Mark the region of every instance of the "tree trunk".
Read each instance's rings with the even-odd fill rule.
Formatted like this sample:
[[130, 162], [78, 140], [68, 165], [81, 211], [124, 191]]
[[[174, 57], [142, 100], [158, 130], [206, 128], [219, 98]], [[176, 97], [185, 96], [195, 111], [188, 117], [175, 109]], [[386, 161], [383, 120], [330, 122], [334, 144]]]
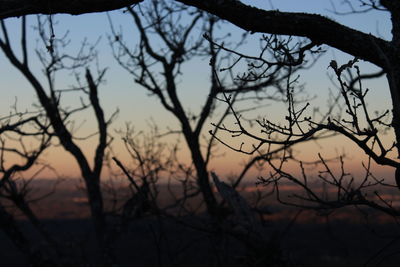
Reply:
[[[390, 63], [390, 68], [387, 73], [387, 77], [389, 85], [391, 95], [392, 103], [392, 126], [394, 130], [396, 141], [397, 157], [400, 158], [400, 60], [392, 60], [391, 65]], [[395, 173], [395, 177], [396, 183], [400, 190], [400, 166], [397, 166]]]
[[[400, 1], [380, 1], [382, 5], [383, 5], [390, 11], [392, 24], [392, 33], [391, 50], [381, 51], [381, 56], [384, 60], [386, 64], [385, 69], [387, 73], [387, 77], [391, 95], [392, 105], [392, 112], [393, 116], [392, 121], [392, 126], [394, 129], [396, 141], [397, 156], [400, 160], [400, 52], [399, 48], [400, 42]], [[400, 166], [397, 166], [395, 173], [395, 179], [398, 187], [400, 190]]]
[[98, 176], [91, 174], [87, 174], [83, 177], [86, 185], [88, 198], [91, 214], [91, 218], [95, 229], [95, 233], [97, 241], [98, 248], [101, 255], [98, 264], [105, 267], [115, 266], [116, 262], [116, 259], [113, 252], [113, 244], [110, 239], [108, 230], [105, 218], [104, 209], [103, 197], [102, 196], [99, 178]]
[[191, 152], [193, 163], [196, 169], [197, 175], [197, 182], [200, 189], [203, 195], [206, 204], [207, 210], [211, 216], [217, 215], [217, 202], [211, 188], [209, 177], [206, 164], [204, 159], [200, 150], [200, 145], [198, 140], [198, 136], [195, 135], [191, 132], [184, 131], [184, 135], [187, 143]]

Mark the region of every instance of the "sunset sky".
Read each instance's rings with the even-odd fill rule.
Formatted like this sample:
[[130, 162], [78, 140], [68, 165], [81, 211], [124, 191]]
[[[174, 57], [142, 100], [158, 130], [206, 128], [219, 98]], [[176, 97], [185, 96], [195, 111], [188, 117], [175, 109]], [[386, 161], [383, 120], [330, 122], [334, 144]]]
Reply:
[[[63, 15], [55, 15], [53, 20], [57, 22], [54, 29], [56, 36], [61, 36], [68, 30], [71, 43], [68, 51], [76, 51], [85, 37], [89, 43], [95, 43], [98, 39], [99, 63], [100, 68], [108, 67], [105, 78], [106, 82], [100, 86], [100, 100], [108, 118], [116, 109], [120, 111], [116, 121], [110, 126], [110, 134], [114, 136], [113, 148], [117, 156], [129, 166], [128, 158], [120, 139], [114, 130], [124, 128], [125, 122], [130, 122], [138, 130], [148, 131], [148, 121], [153, 119], [163, 133], [168, 127], [175, 128], [179, 125], [175, 118], [162, 108], [157, 98], [149, 96], [148, 92], [135, 83], [131, 75], [120, 67], [113, 57], [109, 43], [110, 27], [106, 13], [75, 16]], [[291, 0], [258, 0], [254, 1], [242, 1], [267, 9], [271, 7], [284, 11], [291, 11], [315, 13], [326, 15], [335, 20], [348, 26], [390, 40], [390, 19], [387, 13], [374, 11], [369, 13], [344, 16], [338, 16], [332, 12], [333, 8], [329, 0], [309, 0], [305, 1]], [[31, 109], [33, 103], [37, 102], [34, 92], [22, 75], [15, 70], [0, 51], [0, 73], [2, 73], [0, 83], [2, 94], [0, 98], [0, 116], [2, 117], [9, 113], [10, 107], [16, 100], [19, 110]], [[315, 106], [323, 109], [328, 97], [329, 90], [334, 88], [328, 76], [329, 62], [334, 58], [339, 64], [347, 62], [351, 57], [339, 51], [324, 46], [328, 51], [319, 60], [312, 69], [301, 72], [300, 82], [305, 83], [307, 94], [318, 97], [311, 102], [311, 111]], [[202, 104], [201, 100], [207, 96], [209, 81], [208, 57], [185, 63], [180, 84], [180, 95], [185, 107], [195, 112], [199, 110]], [[316, 160], [318, 151], [329, 157], [344, 152], [349, 156], [346, 165], [357, 173], [361, 170], [362, 151], [343, 138], [336, 138], [324, 143], [305, 144], [297, 149], [305, 160]], [[64, 176], [75, 177], [79, 176], [77, 165], [69, 154], [59, 147], [50, 149], [42, 158]], [[383, 110], [391, 108], [388, 88], [385, 78], [367, 81], [365, 86], [371, 89], [368, 97], [371, 110]], [[218, 153], [225, 156], [216, 158], [211, 164], [211, 168], [224, 175], [234, 174], [239, 171], [238, 164], [246, 160], [243, 156], [222, 147]], [[115, 27], [121, 27], [125, 33], [124, 38], [132, 43], [133, 49], [139, 38], [130, 16], [119, 11], [109, 12]], [[35, 48], [45, 49], [34, 31], [29, 32], [30, 65], [37, 75], [41, 75], [40, 65], [34, 52]], [[85, 136], [93, 132], [95, 124], [90, 113], [76, 119], [78, 125], [82, 125], [76, 136]], [[268, 118], [280, 121], [284, 112], [283, 106], [271, 105], [257, 112], [262, 116], [268, 113]], [[6, 19], [10, 35], [14, 42], [18, 45], [20, 28], [19, 19]], [[82, 143], [87, 155], [92, 155], [96, 142], [94, 137]], [[227, 24], [221, 28], [221, 32], [230, 31], [233, 36], [241, 36], [242, 30]], [[67, 75], [57, 80], [57, 85], [63, 88], [73, 84], [73, 79]], [[65, 104], [73, 106], [79, 102], [79, 95], [72, 93], [66, 97]], [[359, 64], [362, 72], [368, 73], [378, 70], [370, 64], [363, 62]], [[255, 34], [250, 36], [247, 51], [256, 46], [260, 35]], [[376, 173], [380, 175], [390, 174], [393, 170], [377, 168]], [[181, 156], [188, 156], [184, 146], [183, 138], [181, 138], [182, 150]], [[340, 6], [341, 1], [336, 1], [338, 10], [347, 11], [346, 6]], [[205, 135], [212, 127], [208, 123], [203, 131]], [[174, 141], [176, 136], [165, 137], [166, 142]], [[34, 23], [36, 18], [32, 16], [27, 19], [30, 24]], [[42, 176], [51, 177], [52, 172], [45, 172]], [[392, 140], [389, 133], [388, 142]]]

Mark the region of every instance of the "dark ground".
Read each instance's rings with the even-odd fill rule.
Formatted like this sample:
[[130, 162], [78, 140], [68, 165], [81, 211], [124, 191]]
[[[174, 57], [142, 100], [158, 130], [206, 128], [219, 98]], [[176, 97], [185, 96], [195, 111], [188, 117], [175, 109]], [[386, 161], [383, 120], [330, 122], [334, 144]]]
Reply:
[[[275, 233], [280, 233], [281, 248], [286, 259], [294, 266], [399, 266], [400, 258], [400, 226], [393, 224], [365, 225], [337, 221], [329, 224], [313, 223], [297, 223], [288, 228], [288, 222], [280, 221], [275, 221], [266, 226], [266, 232], [271, 236]], [[222, 235], [200, 232], [170, 220], [163, 220], [161, 224], [155, 219], [148, 218], [132, 223], [127, 233], [120, 238], [116, 250], [121, 266], [245, 266], [239, 263], [246, 257], [246, 250], [235, 239], [227, 238]], [[72, 257], [90, 262], [94, 260], [93, 241], [90, 221], [81, 219], [82, 220], [46, 220], [46, 226], [58, 239], [70, 244]], [[29, 266], [23, 255], [18, 252], [4, 234], [0, 232], [0, 248], [1, 266]], [[33, 233], [27, 223], [21, 222], [26, 231]], [[184, 223], [191, 223], [194, 218], [186, 218]], [[34, 234], [31, 239], [35, 239]]]
[[[318, 216], [313, 212], [302, 212], [293, 224], [291, 221], [299, 210], [277, 205], [272, 197], [266, 201], [272, 214], [265, 218], [265, 232], [267, 237], [275, 237], [274, 248], [280, 248], [285, 259], [293, 266], [369, 266], [400, 266], [400, 226], [391, 217], [369, 211], [365, 214], [353, 208], [335, 212], [328, 216]], [[181, 222], [171, 219], [144, 218], [133, 222], [129, 225], [127, 232], [117, 240], [116, 254], [121, 266], [180, 267], [195, 266], [249, 266], [244, 264], [249, 252], [240, 242], [226, 234], [201, 232], [186, 225], [199, 225], [199, 220], [209, 225], [205, 217], [184, 217]], [[71, 182], [58, 189], [56, 194], [43, 200], [33, 208], [43, 221], [47, 229], [58, 241], [67, 246], [66, 254], [82, 263], [90, 263], [96, 267], [96, 253], [91, 222], [87, 218], [88, 210], [83, 191], [77, 190], [76, 184]], [[24, 255], [19, 252], [5, 234], [0, 230], [0, 267], [17, 266], [29, 266]], [[20, 220], [21, 227], [30, 237], [36, 247], [44, 246], [27, 221]], [[51, 190], [51, 184], [44, 180], [38, 193], [45, 193]], [[163, 201], [169, 201], [166, 197]]]

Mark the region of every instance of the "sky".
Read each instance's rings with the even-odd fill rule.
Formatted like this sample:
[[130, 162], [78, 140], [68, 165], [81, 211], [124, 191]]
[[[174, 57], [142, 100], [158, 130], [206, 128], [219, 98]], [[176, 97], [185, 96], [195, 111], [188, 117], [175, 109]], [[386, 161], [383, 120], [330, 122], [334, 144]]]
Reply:
[[[101, 68], [107, 67], [104, 84], [100, 87], [100, 100], [107, 117], [119, 109], [118, 117], [111, 126], [111, 133], [116, 137], [113, 143], [116, 155], [129, 165], [129, 160], [118, 135], [114, 131], [124, 128], [128, 121], [138, 130], [148, 131], [149, 121], [153, 120], [159, 127], [161, 131], [166, 131], [168, 127], [175, 128], [179, 126], [175, 118], [161, 107], [159, 100], [151, 96], [138, 85], [134, 83], [132, 76], [118, 65], [112, 54], [108, 39], [110, 35], [110, 26], [106, 12], [76, 16], [58, 15], [53, 16], [55, 36], [61, 36], [68, 31], [69, 51], [77, 51], [85, 38], [90, 43], [97, 42], [98, 64]], [[339, 5], [343, 1], [312, 0], [300, 1], [296, 0], [242, 1], [266, 9], [274, 8], [283, 11], [316, 13], [325, 15], [350, 27], [379, 36], [384, 39], [390, 39], [390, 20], [387, 13], [374, 11], [367, 13], [339, 16], [333, 12], [332, 1], [339, 10], [346, 11], [348, 7]], [[31, 109], [36, 100], [33, 90], [20, 74], [10, 64], [1, 52], [0, 55], [0, 71], [3, 75], [0, 84], [2, 95], [0, 99], [0, 116], [8, 114], [16, 99], [20, 110]], [[300, 82], [305, 85], [307, 94], [317, 97], [311, 102], [313, 107], [325, 107], [329, 91], [335, 89], [328, 76], [329, 71], [327, 67], [332, 58], [343, 64], [353, 58], [341, 52], [323, 47], [329, 49], [311, 69], [301, 72]], [[184, 65], [183, 73], [179, 93], [186, 107], [192, 111], [197, 111], [201, 108], [200, 100], [206, 97], [209, 79], [208, 58], [200, 58]], [[315, 160], [318, 152], [322, 151], [328, 158], [344, 151], [348, 156], [348, 167], [360, 170], [360, 150], [343, 138], [330, 140], [323, 144], [318, 143], [306, 144], [297, 150], [304, 155], [306, 160]], [[59, 147], [46, 151], [41, 160], [48, 163], [63, 176], [74, 177], [80, 176], [76, 164], [69, 154]], [[221, 146], [218, 153], [223, 156], [216, 158], [211, 165], [211, 168], [224, 175], [236, 174], [239, 170], [238, 166], [246, 159], [241, 156]], [[385, 78], [368, 81], [367, 86], [372, 89], [369, 95], [371, 109], [381, 110], [390, 108], [390, 99]], [[114, 11], [108, 13], [115, 27], [123, 29], [125, 40], [131, 43], [132, 49], [137, 44], [138, 34], [133, 26], [132, 19], [121, 11]], [[30, 64], [35, 73], [43, 78], [40, 65], [34, 52], [35, 48], [45, 49], [43, 43], [39, 42], [36, 32], [31, 29], [28, 38], [30, 54]], [[80, 127], [77, 136], [85, 136], [93, 132], [95, 124], [90, 113], [84, 113], [75, 118]], [[259, 111], [260, 116], [267, 114], [277, 120], [281, 119], [285, 108], [276, 104]], [[6, 19], [11, 38], [18, 48], [19, 19]], [[73, 77], [65, 72], [57, 81], [57, 86], [64, 87], [73, 84]], [[221, 34], [228, 31], [235, 37], [241, 35], [243, 31], [229, 24], [224, 24], [221, 29]], [[93, 148], [97, 142], [94, 137], [82, 143], [86, 155], [93, 155]], [[243, 51], [253, 51], [257, 46], [260, 35], [253, 34]], [[75, 106], [79, 101], [79, 95], [72, 93], [65, 97], [65, 105]], [[377, 69], [369, 63], [360, 63], [361, 71], [367, 74]], [[176, 135], [163, 138], [167, 142], [175, 141]], [[182, 147], [181, 156], [187, 160], [187, 151]], [[32, 24], [37, 19], [31, 15], [27, 21]], [[42, 176], [53, 177], [53, 172], [45, 172]], [[386, 175], [391, 171], [376, 169]], [[208, 123], [205, 133], [212, 128]], [[357, 7], [357, 1], [352, 1]]]

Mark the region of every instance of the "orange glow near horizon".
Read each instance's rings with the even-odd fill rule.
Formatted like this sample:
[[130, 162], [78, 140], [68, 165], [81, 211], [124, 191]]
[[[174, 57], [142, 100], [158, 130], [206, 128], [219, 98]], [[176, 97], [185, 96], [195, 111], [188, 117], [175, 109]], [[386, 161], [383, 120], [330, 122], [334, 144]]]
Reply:
[[[336, 137], [331, 140], [327, 140], [318, 144], [312, 143], [304, 144], [295, 148], [295, 155], [305, 163], [304, 167], [307, 175], [311, 177], [316, 177], [320, 171], [325, 171], [324, 167], [320, 165], [310, 164], [319, 160], [318, 153], [326, 159], [329, 166], [336, 176], [341, 174], [341, 166], [337, 163], [331, 162], [328, 160], [339, 155], [338, 150], [344, 153], [344, 164], [345, 172], [351, 174], [356, 180], [361, 179], [365, 176], [366, 172], [363, 163], [365, 167], [369, 161], [364, 152], [355, 145], [341, 137]], [[53, 169], [46, 169], [36, 177], [51, 179], [56, 176], [76, 178], [81, 177], [79, 167], [75, 159], [67, 152], [62, 147], [58, 147], [49, 149], [42, 155], [41, 161], [50, 165]], [[209, 170], [215, 172], [224, 180], [230, 177], [237, 177], [243, 169], [244, 165], [249, 161], [250, 157], [241, 153], [235, 152], [221, 145], [217, 153], [219, 156], [212, 159], [209, 166]], [[388, 183], [393, 183], [393, 169], [389, 167], [382, 167], [373, 162], [371, 163], [371, 171], [377, 178], [384, 178]], [[113, 143], [113, 150], [116, 156], [122, 163], [128, 167], [132, 164], [131, 160], [121, 142], [117, 141]], [[259, 169], [252, 168], [245, 176], [245, 181], [251, 183], [257, 181], [257, 177], [267, 177], [271, 169], [266, 164], [263, 168]], [[96, 138], [90, 138], [92, 139], [81, 143], [82, 149], [86, 154], [89, 162], [92, 166], [94, 151], [96, 144]], [[300, 164], [295, 162], [286, 162], [283, 168], [284, 171], [298, 177], [301, 177], [301, 171]], [[185, 143], [181, 142], [181, 150], [178, 157], [189, 165], [191, 156], [189, 152], [185, 147]], [[38, 170], [39, 166], [26, 172], [24, 176], [27, 178], [31, 176]], [[103, 170], [103, 178], [107, 180], [107, 170]], [[339, 142], [342, 147], [338, 146]]]

